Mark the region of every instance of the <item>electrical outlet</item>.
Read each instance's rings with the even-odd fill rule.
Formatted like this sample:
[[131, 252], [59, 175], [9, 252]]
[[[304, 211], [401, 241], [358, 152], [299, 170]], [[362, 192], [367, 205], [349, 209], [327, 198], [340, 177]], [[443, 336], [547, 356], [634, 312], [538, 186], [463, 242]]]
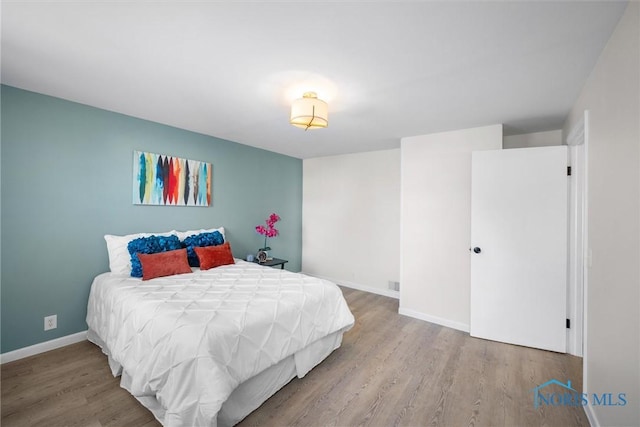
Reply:
[[395, 281], [389, 281], [388, 284], [388, 286], [390, 290], [399, 291], [399, 282]]
[[50, 315], [52, 316], [48, 316], [44, 317], [44, 329], [45, 331], [57, 328], [57, 315]]

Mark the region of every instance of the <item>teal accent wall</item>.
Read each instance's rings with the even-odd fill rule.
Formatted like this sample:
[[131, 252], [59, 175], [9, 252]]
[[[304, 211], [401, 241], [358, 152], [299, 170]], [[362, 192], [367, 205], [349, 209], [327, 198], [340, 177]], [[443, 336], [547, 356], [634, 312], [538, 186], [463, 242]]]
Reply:
[[[1, 292], [1, 353], [6, 352], [86, 330], [86, 306], [93, 277], [108, 270], [108, 258], [103, 235], [205, 228], [224, 226], [235, 257], [243, 258], [261, 247], [264, 239], [253, 230], [274, 211], [283, 218], [278, 224], [281, 235], [268, 241], [274, 255], [289, 260], [286, 269], [300, 271], [302, 220], [302, 160], [228, 141], [167, 126], [3, 85], [1, 91]], [[140, 206], [132, 203], [133, 150], [146, 151], [211, 162], [213, 166], [213, 207]], [[43, 317], [54, 314], [58, 316], [58, 329], [44, 332]]]

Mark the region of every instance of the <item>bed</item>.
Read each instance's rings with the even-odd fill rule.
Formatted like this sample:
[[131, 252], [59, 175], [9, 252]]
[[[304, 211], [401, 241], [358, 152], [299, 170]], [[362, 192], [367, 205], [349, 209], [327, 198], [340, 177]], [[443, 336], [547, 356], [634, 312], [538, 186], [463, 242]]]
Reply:
[[236, 424], [297, 375], [302, 377], [341, 345], [343, 333], [353, 326], [354, 319], [339, 288], [331, 282], [297, 273], [267, 267], [237, 259], [234, 264], [203, 270], [194, 267], [190, 273], [144, 281], [121, 273], [103, 273], [94, 279], [89, 297], [87, 319], [89, 340], [101, 347], [107, 357], [114, 376], [121, 375], [121, 385], [149, 409], [164, 426], [223, 426]]

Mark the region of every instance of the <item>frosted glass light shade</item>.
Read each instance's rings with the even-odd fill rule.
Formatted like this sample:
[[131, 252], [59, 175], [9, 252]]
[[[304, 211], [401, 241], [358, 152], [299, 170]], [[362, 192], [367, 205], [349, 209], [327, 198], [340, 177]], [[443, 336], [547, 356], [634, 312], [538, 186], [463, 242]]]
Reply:
[[306, 130], [309, 129], [324, 128], [328, 126], [328, 108], [327, 103], [317, 98], [316, 92], [305, 92], [302, 98], [297, 99], [292, 103], [290, 119], [290, 123], [294, 126], [302, 128]]

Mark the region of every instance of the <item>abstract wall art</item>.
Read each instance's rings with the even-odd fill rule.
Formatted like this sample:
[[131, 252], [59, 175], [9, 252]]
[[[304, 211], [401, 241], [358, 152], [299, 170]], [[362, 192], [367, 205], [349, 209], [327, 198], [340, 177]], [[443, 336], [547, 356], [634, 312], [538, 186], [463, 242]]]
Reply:
[[200, 161], [179, 158], [167, 155], [138, 151], [134, 151], [133, 160], [133, 203], [143, 205], [188, 206], [210, 206], [212, 201], [212, 164]]

